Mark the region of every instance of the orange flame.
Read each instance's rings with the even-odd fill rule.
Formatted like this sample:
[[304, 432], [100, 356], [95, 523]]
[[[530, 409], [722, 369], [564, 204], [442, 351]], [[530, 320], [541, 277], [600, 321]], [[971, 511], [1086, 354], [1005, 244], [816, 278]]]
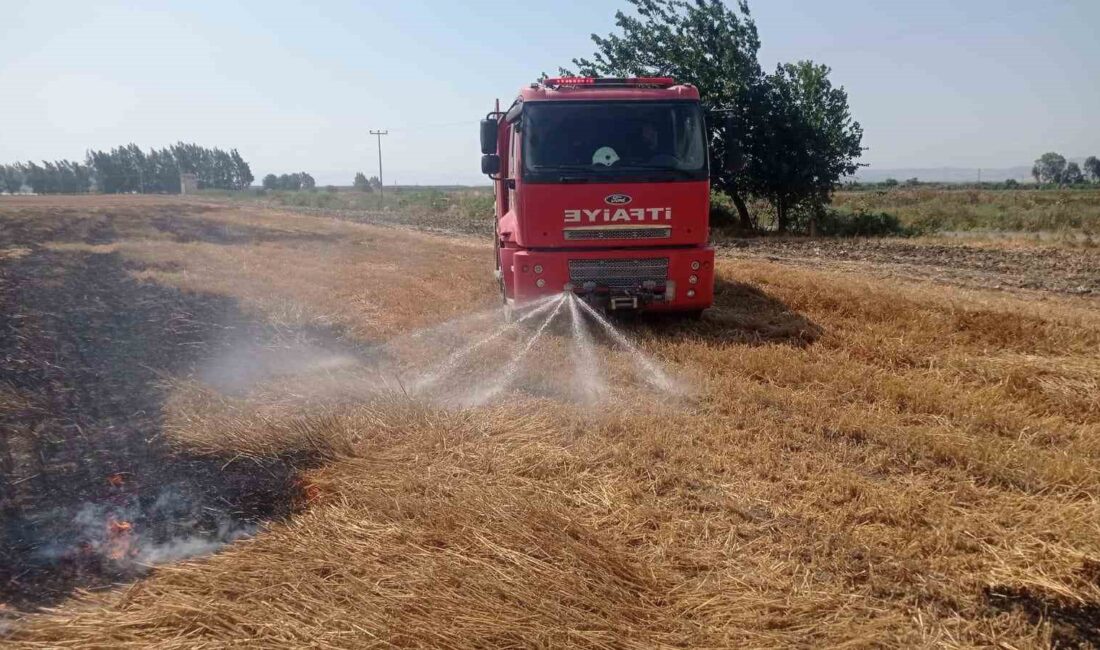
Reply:
[[135, 554], [133, 535], [133, 526], [131, 522], [109, 518], [107, 524], [107, 532], [106, 555], [113, 560], [121, 561]]
[[125, 479], [122, 473], [111, 474], [107, 479], [108, 484], [114, 487], [122, 487], [125, 483]]
[[322, 493], [320, 486], [302, 477], [297, 477], [294, 482], [297, 488], [301, 491], [297, 499], [300, 506], [308, 505], [321, 497]]

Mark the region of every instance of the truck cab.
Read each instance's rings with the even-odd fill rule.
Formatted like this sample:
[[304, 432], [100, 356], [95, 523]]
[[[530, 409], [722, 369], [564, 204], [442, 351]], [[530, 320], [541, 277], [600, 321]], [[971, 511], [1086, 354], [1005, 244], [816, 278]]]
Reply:
[[708, 245], [710, 184], [707, 132], [697, 88], [662, 77], [619, 79], [568, 77], [547, 79], [523, 88], [507, 111], [494, 110], [481, 123], [482, 170], [494, 181], [496, 273], [504, 303], [511, 308], [550, 294], [572, 292], [596, 307], [608, 310], [700, 312], [713, 303], [713, 249]]

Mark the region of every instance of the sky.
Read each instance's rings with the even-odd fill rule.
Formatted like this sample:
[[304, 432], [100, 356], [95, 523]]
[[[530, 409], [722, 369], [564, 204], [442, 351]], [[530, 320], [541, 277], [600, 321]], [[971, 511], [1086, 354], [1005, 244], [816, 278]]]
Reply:
[[[478, 169], [477, 123], [499, 98], [507, 105], [520, 86], [594, 51], [589, 34], [614, 31], [614, 11], [626, 7], [625, 0], [565, 0], [507, 3], [489, 0], [289, 3], [192, 0], [184, 2], [39, 1], [9, 0], [0, 16], [0, 162], [31, 159], [82, 159], [85, 151], [133, 142], [144, 148], [184, 141], [240, 151], [259, 180], [265, 173], [310, 172], [320, 184], [349, 185], [356, 170], [377, 174], [377, 142], [368, 130], [387, 129], [382, 144], [386, 184], [485, 183]], [[874, 169], [932, 167], [1004, 167], [1027, 164], [1051, 149], [1072, 158], [1100, 154], [1100, 0], [749, 0], [762, 43], [759, 59], [766, 71], [783, 62], [809, 59], [831, 66], [833, 84], [846, 87], [853, 115], [865, 128], [863, 161]]]

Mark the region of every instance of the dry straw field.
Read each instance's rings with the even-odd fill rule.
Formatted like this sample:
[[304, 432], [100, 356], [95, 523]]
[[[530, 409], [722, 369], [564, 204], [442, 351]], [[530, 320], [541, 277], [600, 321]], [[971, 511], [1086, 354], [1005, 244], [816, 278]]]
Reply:
[[[126, 321], [143, 357], [158, 391], [145, 408], [160, 411], [129, 444], [161, 444], [168, 450], [140, 473], [186, 461], [239, 473], [225, 500], [255, 506], [242, 516], [262, 525], [216, 553], [165, 563], [137, 580], [77, 576], [38, 612], [26, 590], [7, 606], [6, 641], [16, 647], [782, 647], [801, 646], [1086, 647], [1100, 645], [1100, 316], [1096, 297], [1033, 289], [996, 290], [882, 273], [879, 261], [824, 266], [724, 253], [718, 264], [718, 304], [701, 322], [626, 322], [624, 331], [685, 387], [671, 394], [630, 384], [595, 402], [562, 397], [569, 379], [534, 363], [517, 389], [479, 408], [449, 408], [396, 391], [371, 391], [358, 368], [372, 368], [380, 345], [493, 305], [490, 246], [481, 238], [438, 235], [247, 205], [152, 197], [0, 198], [0, 283], [8, 332], [27, 332], [40, 313], [21, 307], [34, 291], [68, 297], [48, 308], [76, 329], [100, 306]], [[213, 321], [266, 341], [294, 339], [334, 364], [282, 366], [254, 381], [203, 373], [203, 359], [228, 354], [207, 329], [161, 331], [162, 324]], [[0, 423], [9, 427], [8, 508], [34, 472], [17, 453], [19, 436], [78, 436], [45, 411], [60, 406], [0, 375]], [[622, 353], [603, 343], [598, 352], [614, 373]], [[122, 426], [133, 385], [122, 382], [117, 400]], [[8, 340], [5, 355], [52, 353]], [[551, 361], [568, 332], [555, 331], [543, 353]], [[18, 429], [33, 412], [39, 429]], [[252, 485], [248, 476], [287, 476]], [[54, 350], [50, 365], [73, 357]], [[153, 475], [126, 480], [152, 486]], [[83, 435], [98, 435], [92, 416]]]

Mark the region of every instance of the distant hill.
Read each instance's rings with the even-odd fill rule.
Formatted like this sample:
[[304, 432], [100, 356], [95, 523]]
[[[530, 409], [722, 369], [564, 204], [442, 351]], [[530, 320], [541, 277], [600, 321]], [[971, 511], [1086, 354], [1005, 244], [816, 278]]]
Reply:
[[[864, 182], [879, 182], [892, 178], [902, 181], [914, 177], [925, 182], [944, 182], [948, 183], [969, 182], [977, 182], [979, 174], [979, 167], [896, 168], [877, 168], [873, 166], [859, 169], [854, 178]], [[1032, 164], [1018, 166], [998, 168], [980, 168], [981, 181], [996, 182], [1012, 179], [1024, 182], [1032, 181], [1031, 172]], [[1082, 165], [1084, 157], [1066, 159]]]

